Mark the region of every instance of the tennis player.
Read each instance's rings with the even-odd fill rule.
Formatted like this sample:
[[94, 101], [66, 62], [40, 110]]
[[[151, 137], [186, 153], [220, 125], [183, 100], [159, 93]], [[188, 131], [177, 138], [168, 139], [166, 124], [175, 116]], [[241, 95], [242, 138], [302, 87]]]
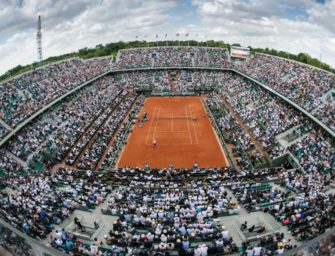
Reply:
[[157, 144], [157, 142], [155, 138], [153, 138], [152, 141], [153, 148], [156, 148]]
[[148, 120], [148, 116], [146, 111], [144, 109], [143, 116], [143, 121], [147, 121]]

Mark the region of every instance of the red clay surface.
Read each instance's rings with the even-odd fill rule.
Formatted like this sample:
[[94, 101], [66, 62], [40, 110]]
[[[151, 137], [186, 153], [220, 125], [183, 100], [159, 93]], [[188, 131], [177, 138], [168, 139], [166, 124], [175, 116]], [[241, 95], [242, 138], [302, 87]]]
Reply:
[[[199, 167], [224, 167], [228, 166], [228, 162], [218, 138], [211, 124], [211, 121], [207, 114], [200, 97], [192, 96], [184, 97], [147, 97], [138, 117], [142, 117], [144, 109], [148, 115], [148, 121], [144, 122], [143, 126], [139, 128], [139, 122], [134, 125], [132, 133], [129, 135], [128, 140], [121, 153], [117, 163], [117, 167], [144, 167], [147, 162], [150, 167], [159, 168], [167, 168], [169, 164], [173, 164], [174, 168], [192, 168], [196, 160], [198, 163]], [[153, 148], [153, 137], [157, 142], [157, 146]], [[196, 121], [192, 121], [192, 117], [196, 117]]]

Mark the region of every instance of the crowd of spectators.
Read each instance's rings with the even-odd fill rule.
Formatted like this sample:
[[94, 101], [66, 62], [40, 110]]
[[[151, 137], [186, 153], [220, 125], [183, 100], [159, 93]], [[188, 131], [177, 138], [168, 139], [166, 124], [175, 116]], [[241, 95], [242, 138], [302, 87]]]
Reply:
[[207, 105], [211, 110], [215, 117], [225, 142], [234, 145], [233, 152], [235, 160], [236, 158], [237, 163], [242, 169], [246, 169], [256, 165], [262, 163], [262, 156], [260, 152], [256, 149], [254, 143], [251, 141], [250, 136], [246, 131], [242, 129], [233, 116], [224, 106], [223, 99], [217, 94], [213, 93], [209, 95], [206, 101]]
[[[119, 220], [114, 223], [113, 229], [106, 237], [107, 243], [120, 246], [129, 244], [135, 246], [143, 244], [145, 247], [150, 248], [156, 244], [158, 249], [163, 252], [177, 250], [181, 254], [191, 250], [195, 252], [200, 248], [192, 245], [192, 243], [196, 243], [203, 242], [202, 248], [206, 247], [204, 254], [216, 252], [229, 253], [236, 251], [237, 247], [233, 244], [228, 231], [221, 225], [212, 219], [226, 213], [228, 209], [233, 209], [237, 206], [231, 202], [222, 186], [217, 188], [197, 186], [199, 184], [194, 184], [193, 188], [187, 190], [176, 187], [165, 189], [143, 188], [132, 182], [129, 186], [125, 187], [121, 186], [113, 192], [109, 202], [107, 211], [111, 211], [111, 214], [118, 215]], [[135, 231], [139, 229], [144, 230], [140, 234]]]
[[[52, 226], [58, 224], [71, 215], [74, 209], [93, 209], [100, 204], [110, 195], [104, 213], [118, 216], [118, 220], [113, 223], [113, 228], [105, 237], [105, 241], [95, 241], [89, 246], [76, 238], [74, 234], [64, 229], [52, 232], [51, 245], [67, 253], [88, 253], [93, 250], [96, 255], [103, 255], [104, 245], [112, 246], [111, 252], [134, 253], [139, 254], [138, 250], [144, 249], [153, 253], [158, 252], [165, 254], [176, 250], [181, 255], [209, 255], [214, 253], [229, 254], [238, 250], [231, 238], [227, 229], [213, 219], [222, 216], [239, 213], [239, 208], [227, 194], [226, 187], [230, 188], [234, 195], [248, 208], [246, 204], [257, 204], [269, 202], [268, 211], [291, 230], [293, 235], [300, 240], [310, 240], [334, 225], [334, 195], [325, 193], [324, 186], [332, 179], [329, 174], [324, 175], [317, 172], [307, 175], [283, 168], [264, 169], [251, 171], [237, 171], [229, 168], [217, 169], [195, 169], [191, 170], [126, 168], [96, 173], [89, 171], [80, 171], [68, 169], [59, 169], [58, 172], [41, 174], [34, 177], [8, 177], [1, 180], [1, 185], [8, 189], [2, 191], [1, 217], [16, 228], [32, 237], [45, 238], [53, 230]], [[246, 254], [258, 247], [264, 252], [281, 254], [292, 247], [280, 237], [276, 236], [269, 236], [261, 239], [258, 245], [252, 249], [251, 244], [244, 244]], [[254, 181], [273, 181], [276, 180], [289, 190], [285, 192], [267, 186], [260, 194], [260, 184]], [[288, 198], [290, 189], [299, 195]]]
[[193, 71], [189, 70], [167, 71], [152, 71], [139, 71], [118, 73], [114, 75], [114, 81], [118, 83], [119, 87], [136, 89], [140, 88], [147, 89], [151, 89], [155, 91], [166, 92], [174, 91], [177, 92], [182, 92], [193, 91], [198, 88], [214, 88], [223, 85], [225, 81], [231, 77], [232, 73], [227, 72], [213, 71]]
[[122, 101], [128, 93], [125, 91], [121, 91], [113, 89], [115, 90], [111, 90], [110, 98], [106, 102], [105, 108], [100, 109], [102, 110], [90, 124], [83, 132], [80, 136], [80, 138], [76, 141], [75, 145], [71, 148], [66, 159], [66, 163], [72, 165], [78, 158], [90, 141], [95, 135], [103, 124], [108, 120], [111, 113], [114, 112], [117, 107]]
[[202, 72], [196, 71], [183, 70], [176, 73], [175, 78], [175, 82], [174, 91], [181, 92], [189, 91], [193, 91], [199, 89], [205, 90], [208, 89], [213, 89], [222, 86], [226, 80], [232, 76], [232, 73], [227, 72], [213, 71], [200, 71]]
[[7, 185], [8, 190], [4, 193], [5, 197], [0, 206], [0, 217], [16, 228], [32, 237], [43, 239], [53, 230], [53, 226], [60, 223], [65, 219], [70, 216], [73, 211], [78, 208], [91, 208], [97, 206], [105, 200], [107, 194], [111, 192], [111, 187], [98, 179], [91, 180], [88, 178], [85, 180], [81, 179], [69, 180], [70, 175], [66, 178], [68, 186], [67, 188], [56, 186], [58, 181], [64, 178], [61, 174], [53, 175], [43, 175], [24, 177], [21, 176], [4, 179], [0, 182]]
[[280, 233], [275, 235], [262, 237], [259, 242], [255, 245], [253, 246], [251, 242], [244, 242], [242, 246], [243, 254], [241, 255], [246, 256], [256, 256], [275, 255], [279, 255], [295, 247], [290, 244], [290, 240], [286, 241], [286, 240], [283, 233]]
[[118, 73], [113, 75], [115, 82], [118, 82], [119, 87], [136, 89], [140, 88], [151, 89], [158, 91], [171, 91], [171, 85], [169, 79], [169, 71], [153, 71], [147, 70], [149, 71], [140, 71], [130, 72]]
[[[68, 216], [74, 208], [83, 207], [92, 207], [101, 203], [108, 193], [112, 191], [112, 195], [108, 204], [113, 208], [119, 206], [127, 211], [117, 211], [120, 220], [113, 224], [113, 230], [107, 235], [105, 243], [112, 245], [115, 250], [128, 251], [142, 245], [161, 252], [175, 250], [196, 254], [200, 249], [205, 249], [204, 255], [215, 253], [222, 253], [227, 254], [238, 250], [232, 242], [228, 231], [210, 218], [227, 213], [227, 209], [236, 209], [236, 205], [229, 198], [222, 183], [226, 179], [233, 180], [229, 169], [217, 170], [211, 169], [193, 170], [173, 170], [169, 173], [165, 170], [122, 169], [100, 175], [96, 175], [91, 172], [81, 172], [63, 169], [49, 177], [24, 178], [20, 177], [8, 180], [5, 183], [12, 188], [16, 187], [19, 192], [14, 195], [9, 195], [8, 204], [13, 208], [17, 208], [20, 204], [20, 212], [28, 223], [24, 223], [21, 230], [32, 236], [40, 237], [46, 235], [40, 230], [49, 228], [50, 223], [58, 223]], [[69, 232], [65, 230], [56, 231], [52, 239], [52, 245], [66, 252], [83, 252], [93, 250], [94, 243], [88, 249]], [[9, 217], [11, 213], [16, 214], [15, 210], [7, 212], [7, 218], [11, 220], [14, 225], [20, 229], [17, 218]], [[66, 182], [71, 188], [65, 189], [57, 187], [58, 182]], [[180, 188], [176, 182], [181, 181], [185, 174], [185, 188]], [[259, 174], [271, 173], [276, 170], [261, 170]], [[116, 190], [112, 190], [111, 184], [118, 184], [118, 180], [120, 185]], [[203, 243], [201, 247], [192, 245], [193, 242], [198, 243], [200, 239]], [[195, 180], [191, 183], [187, 182], [190, 178]], [[149, 187], [144, 187], [142, 182], [146, 183]], [[238, 175], [247, 176], [247, 172]], [[39, 233], [34, 229], [39, 226]], [[142, 229], [140, 234], [135, 230]], [[169, 177], [170, 181], [163, 181]]]
[[[116, 88], [111, 79], [107, 77], [99, 80], [89, 87], [82, 90], [69, 101], [59, 106], [55, 111], [51, 111], [35, 122], [21, 130], [8, 144], [7, 149], [8, 150], [25, 161], [29, 162], [39, 158], [42, 152], [46, 152], [53, 155], [53, 162], [62, 160], [71, 148], [87, 129], [92, 129], [92, 124], [94, 124], [98, 116], [102, 115], [105, 109], [110, 106], [113, 101], [123, 90]], [[7, 162], [5, 159], [1, 158], [1, 162]]]
[[313, 115], [315, 116], [324, 123], [328, 125], [334, 132], [335, 130], [335, 117], [334, 119], [335, 113], [335, 99], [334, 97], [330, 99], [329, 102], [324, 102], [320, 104], [317, 108], [312, 111]]
[[335, 166], [335, 140], [328, 135], [324, 132], [319, 129], [313, 129], [308, 135], [298, 142], [292, 145], [289, 149], [298, 160], [301, 166], [308, 172], [314, 172], [316, 171], [321, 172], [330, 173], [334, 174]]
[[[277, 118], [272, 115], [268, 115], [268, 109], [266, 106], [267, 101], [270, 108], [276, 101], [270, 97], [263, 91], [256, 87], [251, 82], [245, 81], [242, 77], [237, 77], [228, 81], [222, 91], [222, 94], [225, 98], [228, 104], [230, 104], [242, 119], [244, 123], [248, 125], [249, 129], [251, 129], [254, 135], [261, 143], [268, 153], [272, 158], [278, 156], [283, 153], [284, 149], [276, 142], [275, 137], [278, 133], [285, 131], [284, 129], [277, 132], [276, 128], [283, 129], [280, 125], [281, 119], [277, 114]], [[276, 106], [273, 106], [273, 112], [277, 111]]]
[[10, 156], [6, 150], [2, 149], [0, 149], [0, 176], [15, 175], [20, 175], [25, 173], [26, 168], [23, 166]]
[[77, 165], [79, 169], [88, 169], [90, 170], [95, 169], [102, 155], [107, 148], [110, 141], [111, 141], [112, 137], [116, 135], [117, 130], [120, 126], [133, 104], [137, 98], [136, 95], [132, 94], [125, 98], [120, 103], [114, 110], [113, 112], [103, 124], [100, 128], [95, 137], [91, 142], [91, 143], [84, 153], [80, 157]]
[[[46, 153], [49, 157], [49, 164], [51, 165], [62, 160], [67, 156], [66, 161], [69, 164], [73, 164], [77, 159], [88, 143], [96, 134], [95, 139], [101, 140], [101, 136], [108, 136], [100, 129], [105, 129], [106, 126], [117, 128], [135, 99], [135, 95], [119, 87], [113, 76], [109, 76], [98, 80], [93, 85], [82, 90], [68, 101], [58, 107], [54, 110], [51, 110], [39, 119], [19, 132], [8, 144], [6, 149], [27, 163], [32, 168], [41, 155]], [[1, 161], [1, 170], [9, 172], [18, 169], [4, 154], [0, 155]], [[95, 143], [97, 148], [101, 150], [101, 143]], [[89, 159], [85, 163], [89, 163], [93, 160]]]
[[[246, 132], [240, 127], [230, 112], [222, 104], [223, 98], [233, 108], [264, 148], [271, 158], [277, 157], [286, 152], [278, 143], [275, 136], [295, 126], [304, 127], [304, 133], [312, 132], [299, 142], [292, 145], [289, 149], [298, 160], [303, 168], [307, 170], [318, 168], [330, 171], [334, 166], [333, 141], [325, 136], [319, 129], [306, 124], [306, 120], [298, 112], [264, 91], [251, 82], [231, 73], [217, 72], [207, 72], [199, 74], [193, 71], [182, 71], [177, 76], [181, 84], [185, 81], [192, 81], [199, 84], [206, 83], [205, 77], [209, 76], [211, 81], [222, 85], [219, 95], [212, 94], [207, 98], [207, 103], [213, 111], [219, 112], [216, 120], [223, 133], [224, 138], [235, 145], [233, 152], [240, 167], [245, 168], [251, 165], [255, 166], [263, 162], [262, 155], [255, 147]], [[132, 84], [124, 85], [121, 81], [140, 79], [145, 73], [134, 72], [136, 73], [122, 73], [104, 78], [97, 81], [91, 86], [82, 90], [67, 103], [62, 104], [54, 111], [49, 111], [46, 118], [42, 118], [23, 129], [8, 144], [7, 149], [22, 160], [28, 162], [32, 169], [38, 161], [42, 153], [50, 154], [49, 164], [53, 164], [66, 158], [66, 162], [71, 165], [77, 161], [82, 152], [94, 136], [99, 135], [99, 130], [112, 113], [115, 104], [121, 101], [125, 97], [127, 88], [133, 89]], [[158, 73], [153, 73], [148, 76], [151, 83], [157, 76], [159, 81], [162, 75], [166, 78], [172, 74]], [[12, 164], [2, 156], [2, 169], [7, 166], [12, 169]], [[114, 156], [113, 152], [116, 148], [115, 146], [103, 166], [108, 166]], [[82, 168], [90, 168], [91, 157], [88, 152], [87, 158]], [[177, 87], [177, 90], [185, 90], [185, 87]], [[97, 147], [100, 152], [99, 157], [102, 151]], [[316, 142], [320, 146], [315, 146]]]
[[221, 48], [197, 47], [151, 47], [149, 48], [123, 49], [119, 51], [114, 67], [116, 69], [146, 68], [157, 67], [201, 67], [224, 68], [232, 67], [229, 58], [227, 49]]
[[316, 241], [307, 247], [300, 250], [296, 250], [298, 251], [291, 255], [293, 256], [303, 256], [301, 255], [314, 256], [318, 255], [323, 256], [334, 256], [335, 254], [335, 233], [333, 232], [329, 232], [329, 233], [322, 237], [322, 239], [316, 239]]
[[292, 198], [286, 202], [283, 202], [272, 207], [270, 211], [275, 217], [279, 221], [288, 227], [292, 234], [299, 241], [303, 241], [310, 240], [323, 233], [328, 229], [334, 226], [335, 222], [335, 217], [333, 214], [335, 208], [333, 203], [335, 198], [334, 194], [327, 194], [322, 191], [317, 192], [312, 191]]
[[325, 95], [335, 88], [335, 75], [329, 72], [296, 62], [281, 58], [262, 54], [256, 54], [255, 57], [251, 58], [247, 61], [241, 62], [235, 66], [236, 69], [264, 83], [290, 99], [310, 112], [314, 110], [317, 117], [335, 131], [334, 122], [334, 115], [335, 110], [334, 99], [330, 96], [325, 97]]
[[55, 99], [79, 85], [94, 77], [103, 73], [110, 69], [110, 58], [101, 58], [85, 61], [76, 58], [41, 67], [12, 79], [6, 81], [0, 85], [0, 118], [10, 126], [14, 127], [38, 110]]
[[280, 100], [271, 95], [267, 92], [254, 84], [254, 83], [237, 76], [232, 76], [225, 84], [221, 91], [222, 95], [233, 108], [241, 118], [244, 123], [250, 128], [256, 139], [260, 142], [271, 158], [276, 158], [287, 151], [277, 142], [276, 136], [294, 127], [298, 127], [300, 131], [298, 135], [301, 139], [292, 144], [287, 150], [291, 152], [306, 171], [321, 171], [332, 172], [335, 168], [335, 159], [334, 155], [335, 149], [334, 139], [329, 136], [320, 128], [312, 124], [300, 113]]
[[271, 185], [259, 183], [246, 183], [244, 184], [234, 184], [228, 187], [233, 191], [235, 196], [241, 205], [249, 211], [258, 209], [258, 206], [268, 205], [273, 203], [285, 201], [288, 197], [291, 191], [283, 191], [277, 188], [272, 188]]
[[129, 113], [129, 114], [124, 123], [122, 123], [115, 135], [112, 141], [112, 145], [108, 148], [105, 157], [102, 161], [99, 168], [99, 171], [103, 171], [108, 170], [113, 163], [117, 160], [118, 154], [121, 150], [123, 146], [126, 142], [127, 137], [132, 128], [131, 126], [137, 121], [137, 117], [139, 110], [139, 109], [142, 105], [144, 101], [145, 97], [142, 95], [133, 103], [133, 107]]
[[239, 76], [234, 75], [229, 79], [227, 80], [222, 88], [220, 93], [248, 127], [251, 130], [255, 137], [261, 144], [271, 158], [275, 158], [285, 153], [285, 149], [279, 144], [276, 138], [277, 135], [282, 133], [293, 127], [303, 125], [306, 119], [298, 112], [280, 100], [271, 95], [266, 91], [262, 89], [252, 82], [245, 79]]
[[280, 182], [280, 184], [288, 190], [294, 193], [284, 200], [268, 205], [269, 212], [280, 222], [287, 226], [296, 239], [300, 241], [310, 240], [322, 233], [327, 229], [333, 227], [335, 223], [334, 209], [334, 197], [335, 195], [326, 191], [326, 187], [330, 185], [333, 181], [333, 176], [329, 173], [323, 173], [316, 170], [307, 174], [297, 173], [289, 175], [284, 173]]
[[[50, 152], [58, 156], [52, 161], [59, 161], [69, 152], [67, 163], [72, 165], [81, 152], [109, 115], [113, 108], [111, 102], [115, 103], [120, 99], [119, 95], [127, 93], [121, 89], [117, 76], [110, 76], [96, 82], [94, 86], [80, 92], [80, 95], [67, 104], [63, 104], [54, 112], [48, 113], [48, 118], [42, 119], [25, 128], [9, 143], [8, 148], [14, 155], [26, 161], [35, 163], [42, 152]], [[212, 77], [213, 81], [219, 81], [224, 85], [220, 93], [239, 115], [252, 131], [258, 141], [259, 140], [271, 158], [279, 156], [286, 151], [276, 142], [275, 136], [294, 126], [306, 126], [305, 133], [313, 131], [309, 136], [289, 148], [305, 169], [317, 168], [330, 169], [334, 166], [332, 139], [327, 139], [318, 129], [314, 130], [309, 126], [305, 125], [305, 120], [294, 110], [268, 94], [252, 83], [230, 73], [221, 74], [217, 71], [210, 74], [206, 73]], [[216, 119], [225, 135], [230, 134], [227, 138], [234, 139], [235, 148], [234, 152], [240, 165], [244, 168], [251, 164], [261, 163], [261, 154], [254, 148], [248, 134], [241, 130], [230, 113], [224, 108], [219, 108], [222, 104], [221, 97], [211, 95], [207, 103], [213, 108], [220, 110], [221, 116]], [[200, 77], [195, 82], [203, 80], [204, 75], [190, 73], [180, 76], [184, 81], [186, 76], [193, 77]], [[313, 134], [317, 134], [319, 147], [313, 147]], [[311, 157], [310, 152], [319, 151], [318, 157]], [[80, 113], [75, 109], [81, 109]], [[6, 159], [2, 165], [6, 165]], [[132, 78], [139, 77], [139, 74]], [[240, 132], [236, 132], [237, 127]], [[122, 80], [126, 80], [125, 76]], [[231, 133], [227, 131], [231, 129]]]
[[0, 140], [5, 137], [5, 135], [9, 132], [5, 127], [1, 125], [1, 122], [0, 124]]

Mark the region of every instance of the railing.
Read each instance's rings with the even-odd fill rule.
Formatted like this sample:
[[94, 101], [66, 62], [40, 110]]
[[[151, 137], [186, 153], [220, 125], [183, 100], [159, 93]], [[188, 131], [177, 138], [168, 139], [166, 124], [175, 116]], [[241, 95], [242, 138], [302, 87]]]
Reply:
[[327, 251], [331, 251], [329, 249], [333, 248], [334, 250], [334, 244], [333, 242], [335, 238], [335, 228], [332, 228], [321, 235], [312, 240], [309, 241], [298, 247], [288, 251], [285, 253], [280, 255], [285, 256], [317, 256], [315, 255], [322, 256], [326, 256], [333, 255]]
[[305, 171], [298, 161], [292, 154], [291, 152], [288, 152], [288, 158], [287, 158], [291, 165], [294, 166], [304, 173], [305, 173]]
[[[18, 256], [24, 255], [25, 256], [29, 255], [30, 256], [44, 256], [48, 255], [57, 256], [66, 256], [62, 252], [52, 247], [50, 247], [40, 241], [34, 239], [30, 237], [24, 233], [16, 229], [1, 219], [0, 220], [0, 241], [4, 239], [3, 247], [13, 255]], [[10, 238], [10, 241], [5, 240]]]

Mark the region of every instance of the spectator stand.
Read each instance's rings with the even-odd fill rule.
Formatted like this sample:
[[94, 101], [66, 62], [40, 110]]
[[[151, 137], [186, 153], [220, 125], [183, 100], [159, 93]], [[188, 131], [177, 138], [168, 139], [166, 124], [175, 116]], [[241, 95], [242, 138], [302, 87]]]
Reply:
[[17, 133], [26, 126], [38, 117], [43, 113], [56, 104], [60, 103], [61, 102], [69, 96], [86, 86], [89, 85], [96, 80], [104, 76], [110, 72], [107, 72], [105, 73], [93, 78], [86, 82], [73, 89], [56, 99], [40, 109], [33, 114], [18, 125], [0, 141], [0, 147], [6, 143], [8, 141]]
[[137, 117], [140, 110], [143, 105], [145, 98], [146, 97], [141, 97], [139, 100], [138, 104], [136, 106], [133, 110], [133, 113], [135, 113], [132, 118], [133, 119], [129, 119], [124, 129], [122, 134], [119, 138], [117, 142], [116, 148], [114, 152], [113, 156], [111, 160], [111, 164], [110, 164], [108, 169], [113, 169], [117, 163], [118, 157], [122, 154], [120, 153], [124, 146], [127, 142], [127, 138], [132, 131], [133, 124], [134, 125], [137, 121]]
[[206, 110], [210, 117], [212, 122], [211, 122], [216, 132], [217, 136], [218, 136], [222, 146], [223, 146], [225, 153], [228, 159], [229, 165], [234, 168], [235, 166], [233, 160], [232, 160], [228, 149], [226, 145], [226, 143], [221, 133], [219, 128], [218, 127], [214, 117], [213, 114], [203, 98], [202, 96], [201, 98], [202, 102], [205, 107]]
[[[236, 140], [230, 136], [229, 132], [218, 130], [219, 133], [223, 138], [227, 144], [231, 144], [233, 146], [230, 154], [234, 156], [236, 162], [235, 166], [238, 167], [240, 163], [242, 165], [241, 161], [243, 159], [243, 169], [250, 170], [254, 169], [250, 157], [241, 143], [239, 138]], [[226, 122], [224, 121], [220, 123], [217, 121], [214, 122], [218, 125], [218, 128], [220, 128], [220, 124], [230, 124], [229, 120], [230, 121], [234, 120], [234, 125], [238, 125], [237, 124], [231, 115], [227, 111], [223, 106], [208, 105], [209, 108], [215, 120], [220, 120], [220, 118], [225, 118], [230, 119]], [[233, 127], [229, 126], [229, 130], [237, 135], [238, 131]], [[242, 157], [238, 154], [243, 154], [243, 158]], [[239, 161], [236, 159], [242, 159]], [[207, 100], [207, 105], [208, 103], [208, 98]], [[226, 128], [222, 126], [221, 128]], [[238, 127], [241, 129], [243, 128]]]
[[334, 138], [335, 138], [335, 132], [330, 129], [330, 128], [317, 118], [313, 116], [310, 112], [307, 111], [291, 100], [282, 94], [278, 92], [270, 87], [247, 75], [237, 70], [234, 70], [236, 73], [241, 75], [256, 83], [267, 90], [269, 92], [275, 95], [283, 100], [302, 113], [310, 119], [315, 123], [322, 128], [330, 135]]
[[[294, 127], [281, 134], [276, 136], [277, 141], [278, 140], [279, 144], [283, 146], [283, 148], [287, 149], [291, 146], [302, 140], [303, 138], [307, 137], [309, 133], [309, 129], [305, 129], [304, 125], [301, 125]], [[298, 168], [303, 172], [304, 172], [304, 170], [295, 156], [289, 151], [288, 151], [281, 157], [287, 159], [291, 164], [293, 167]], [[275, 160], [276, 164], [278, 161], [276, 158]]]

